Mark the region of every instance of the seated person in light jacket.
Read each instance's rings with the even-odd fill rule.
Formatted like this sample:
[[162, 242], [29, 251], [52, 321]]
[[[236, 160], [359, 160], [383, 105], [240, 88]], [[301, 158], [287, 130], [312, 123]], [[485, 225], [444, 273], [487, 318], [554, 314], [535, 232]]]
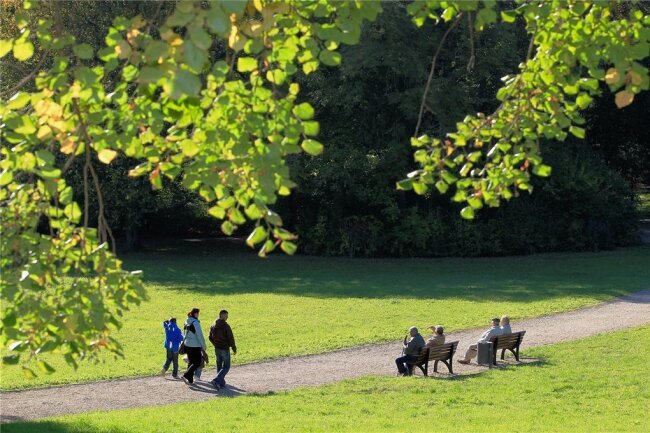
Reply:
[[443, 345], [445, 342], [444, 328], [440, 325], [435, 326], [431, 326], [426, 329], [432, 330], [432, 335], [426, 342], [425, 348], [434, 348], [432, 347]]
[[[409, 330], [409, 335], [404, 338], [403, 347], [403, 355], [395, 359], [398, 370], [398, 375], [408, 375], [409, 371], [405, 363], [411, 363], [416, 361], [419, 355], [421, 350], [425, 345], [424, 339], [419, 333], [417, 327], [411, 327]], [[410, 339], [406, 340], [410, 335]]]
[[497, 336], [502, 335], [502, 331], [500, 327], [500, 319], [496, 317], [492, 319], [492, 326], [481, 335], [478, 340], [477, 344], [470, 345], [463, 359], [458, 359], [458, 362], [462, 364], [469, 364], [472, 359], [477, 356], [478, 350], [478, 343], [487, 342], [491, 341], [493, 337]]
[[505, 335], [513, 333], [512, 332], [510, 324], [510, 320], [508, 316], [504, 315], [502, 317], [500, 322], [501, 326], [502, 335]]

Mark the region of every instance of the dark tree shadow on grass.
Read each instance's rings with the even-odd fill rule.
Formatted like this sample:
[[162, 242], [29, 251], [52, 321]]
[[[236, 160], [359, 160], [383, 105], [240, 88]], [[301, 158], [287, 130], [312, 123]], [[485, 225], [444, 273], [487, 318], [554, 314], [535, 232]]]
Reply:
[[615, 297], [650, 288], [650, 283], [643, 276], [643, 269], [650, 267], [650, 248], [644, 247], [611, 252], [567, 254], [547, 254], [532, 256], [488, 258], [404, 259], [350, 259], [303, 256], [289, 257], [279, 254], [262, 261], [251, 251], [233, 241], [215, 240], [195, 242], [182, 241], [143, 253], [125, 255], [126, 269], [143, 269], [146, 282], [159, 285], [181, 293], [193, 292], [218, 295], [263, 293], [325, 298], [342, 298], [457, 299], [473, 301], [496, 299], [503, 301], [528, 302], [567, 296]]

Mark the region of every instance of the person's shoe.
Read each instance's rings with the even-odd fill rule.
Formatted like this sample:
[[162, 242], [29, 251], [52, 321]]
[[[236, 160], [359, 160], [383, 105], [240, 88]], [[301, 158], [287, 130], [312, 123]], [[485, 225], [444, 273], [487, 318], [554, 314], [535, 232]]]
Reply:
[[194, 382], [189, 380], [191, 379], [189, 379], [184, 375], [183, 374], [182, 378], [184, 382], [188, 385], [192, 385], [193, 383]]
[[210, 382], [215, 389], [218, 390], [220, 389], [220, 387], [217, 383], [215, 379], [211, 380]]
[[163, 376], [165, 375], [166, 371], [165, 367], [164, 369], [163, 367], [160, 372], [160, 375]]
[[466, 365], [471, 363], [470, 362], [469, 360], [462, 359], [458, 359], [457, 361], [458, 363]]
[[176, 374], [172, 374], [172, 378], [175, 379], [179, 379], [178, 375]]

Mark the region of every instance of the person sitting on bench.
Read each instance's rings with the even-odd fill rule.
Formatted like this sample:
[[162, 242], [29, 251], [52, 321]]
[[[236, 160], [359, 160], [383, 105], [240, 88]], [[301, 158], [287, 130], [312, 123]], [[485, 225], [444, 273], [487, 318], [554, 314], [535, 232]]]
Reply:
[[[403, 343], [403, 355], [395, 359], [398, 371], [398, 375], [408, 375], [409, 371], [405, 363], [412, 363], [417, 361], [420, 351], [425, 345], [424, 339], [419, 333], [417, 327], [414, 326], [409, 329], [409, 335], [405, 336]], [[410, 339], [407, 340], [410, 334]]]
[[492, 319], [492, 327], [485, 331], [480, 337], [477, 344], [473, 344], [469, 346], [463, 359], [458, 359], [458, 362], [462, 364], [469, 364], [472, 359], [477, 356], [478, 350], [478, 343], [490, 342], [492, 338], [497, 336], [502, 335], [502, 331], [500, 327], [500, 319], [496, 317]]
[[426, 342], [425, 347], [430, 348], [437, 346], [443, 345], [445, 342], [444, 328], [440, 325], [435, 326], [431, 326], [426, 329], [432, 330], [432, 335]]
[[510, 325], [510, 321], [509, 317], [504, 315], [501, 319], [500, 323], [501, 327], [502, 335], [507, 335], [512, 333], [511, 327]]

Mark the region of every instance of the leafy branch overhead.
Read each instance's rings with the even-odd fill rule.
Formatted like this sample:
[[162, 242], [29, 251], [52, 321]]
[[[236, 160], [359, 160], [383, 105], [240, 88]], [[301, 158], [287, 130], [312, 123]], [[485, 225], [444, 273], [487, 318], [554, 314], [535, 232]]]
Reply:
[[[357, 44], [365, 22], [375, 21], [382, 3], [366, 1], [230, 1], [215, 2], [179, 1], [159, 25], [160, 2], [154, 16], [115, 17], [101, 47], [78, 41], [67, 30], [55, 2], [26, 2], [16, 11], [10, 37], [0, 40], [0, 59], [31, 65], [22, 78], [0, 89], [2, 156], [0, 168], [2, 295], [2, 344], [9, 349], [3, 362], [20, 363], [46, 352], [60, 352], [73, 364], [104, 346], [119, 354], [120, 347], [109, 335], [126, 309], [146, 297], [139, 274], [125, 272], [115, 255], [97, 168], [125, 157], [138, 161], [127, 175], [147, 178], [154, 189], [164, 188], [165, 178], [177, 180], [208, 202], [209, 214], [223, 221], [220, 229], [229, 236], [242, 225], [252, 228], [246, 242], [263, 256], [278, 248], [290, 255], [296, 251], [295, 235], [283, 227], [283, 220], [272, 208], [279, 196], [289, 195], [293, 186], [286, 163], [288, 155], [304, 152], [316, 156], [323, 151], [314, 109], [302, 94], [296, 76], [313, 72], [323, 65], [335, 67], [342, 63], [340, 44]], [[467, 204], [460, 213], [470, 219], [482, 205], [495, 206], [522, 190], [530, 190], [530, 173], [547, 177], [551, 168], [542, 163], [539, 138], [563, 140], [569, 134], [584, 136], [579, 110], [586, 108], [604, 80], [616, 94], [615, 102], [620, 108], [631, 103], [636, 93], [648, 88], [648, 71], [640, 62], [647, 56], [650, 36], [649, 17], [633, 3], [547, 2], [520, 2], [510, 11], [492, 1], [414, 1], [406, 8], [418, 27], [428, 20], [447, 26], [446, 36], [457, 30], [458, 20], [468, 18], [477, 32], [496, 23], [522, 22], [531, 36], [529, 56], [522, 63], [518, 74], [508, 77], [496, 96], [503, 104], [493, 113], [467, 116], [449, 136], [420, 135], [423, 106], [413, 144], [420, 168], [397, 185], [424, 195], [432, 185], [443, 194], [451, 190], [453, 200]], [[64, 172], [78, 169], [83, 180], [83, 202], [76, 203]], [[89, 197], [92, 192], [99, 202], [98, 221], [89, 221]], [[435, 73], [436, 53], [423, 100], [423, 105]], [[41, 361], [36, 364], [45, 373], [52, 368]], [[27, 365], [24, 374], [36, 374]]]

